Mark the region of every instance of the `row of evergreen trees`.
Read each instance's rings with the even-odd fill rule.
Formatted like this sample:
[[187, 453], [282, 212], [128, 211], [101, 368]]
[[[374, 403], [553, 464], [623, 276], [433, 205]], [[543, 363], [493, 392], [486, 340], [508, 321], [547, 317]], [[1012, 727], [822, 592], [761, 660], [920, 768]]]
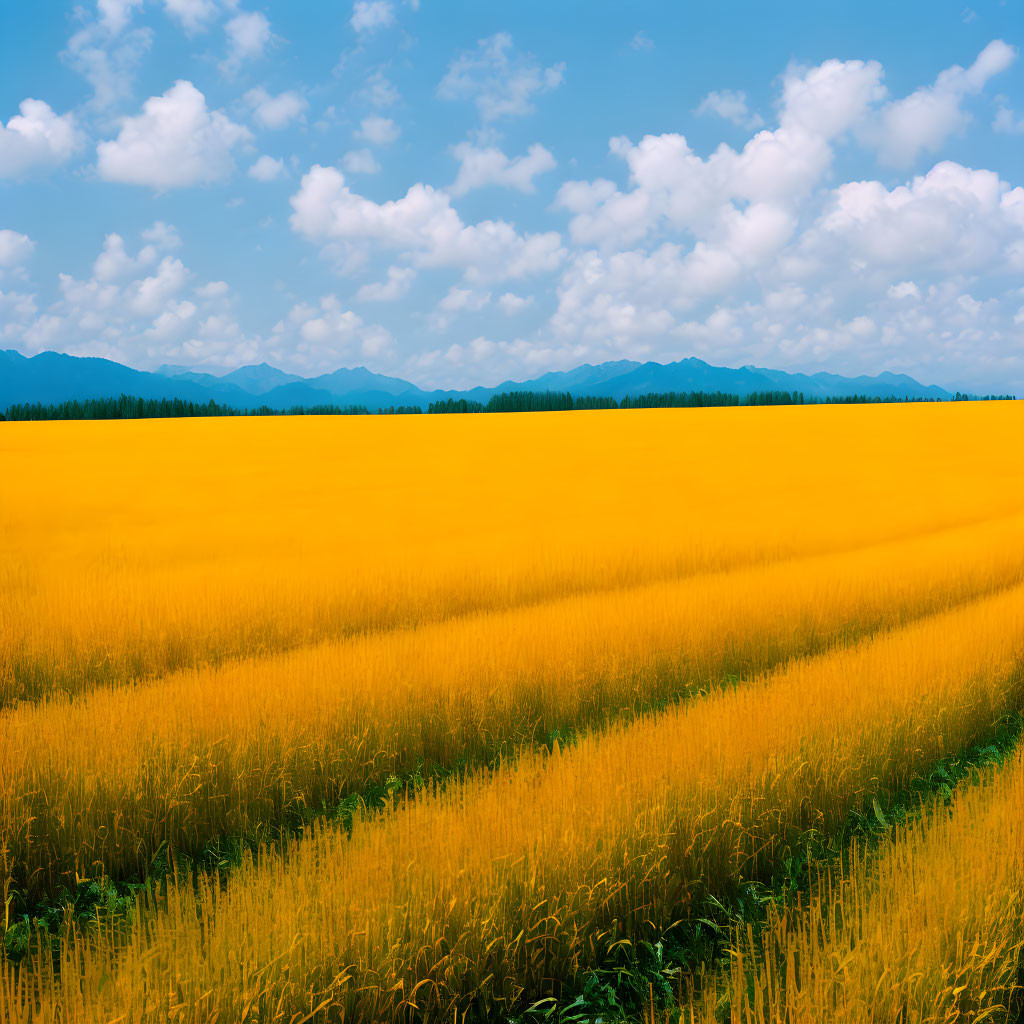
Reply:
[[[824, 400], [806, 397], [803, 392], [761, 391], [742, 396], [718, 391], [666, 392], [627, 396], [619, 401], [611, 397], [575, 396], [568, 392], [511, 391], [494, 395], [486, 403], [465, 399], [448, 399], [430, 403], [426, 411], [430, 414], [450, 414], [601, 409], [680, 408], [823, 404], [853, 404], [936, 401], [928, 398], [905, 399], [863, 395], [829, 397]], [[252, 410], [239, 410], [211, 400], [205, 403], [173, 399], [146, 399], [122, 394], [119, 398], [74, 400], [55, 404], [32, 403], [12, 405], [0, 419], [15, 420], [96, 420], [263, 415], [371, 415], [370, 409], [364, 405], [334, 405], [296, 406], [283, 410], [262, 406]], [[400, 406], [379, 409], [379, 415], [421, 414], [420, 406]], [[983, 400], [1013, 400], [1013, 395], [989, 395]], [[973, 396], [957, 392], [954, 401], [974, 400]]]
[[[176, 399], [147, 399], [122, 394], [119, 398], [73, 400], [55, 404], [29, 403], [12, 405], [0, 418], [13, 421], [26, 420], [111, 420], [130, 419], [212, 417], [258, 415], [370, 415], [370, 410], [364, 405], [341, 406], [330, 404], [311, 406], [295, 406], [285, 410], [263, 406], [253, 410], [241, 410], [209, 400], [205, 403]], [[401, 406], [397, 411], [412, 411]]]

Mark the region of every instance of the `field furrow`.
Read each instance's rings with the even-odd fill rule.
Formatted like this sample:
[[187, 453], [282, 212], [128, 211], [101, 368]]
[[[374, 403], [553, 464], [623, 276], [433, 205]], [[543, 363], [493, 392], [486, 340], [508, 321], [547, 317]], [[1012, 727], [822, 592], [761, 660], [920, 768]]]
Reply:
[[1024, 759], [1020, 754], [999, 775], [983, 775], [982, 784], [958, 789], [952, 816], [939, 802], [930, 815], [894, 833], [881, 855], [856, 852], [850, 865], [825, 868], [815, 876], [806, 905], [770, 909], [766, 927], [759, 934], [750, 929], [736, 933], [730, 963], [687, 1010], [703, 1024], [726, 1020], [748, 1024], [831, 1024], [837, 1022], [884, 1024], [899, 1020], [935, 1024], [957, 1020], [1014, 1020], [1024, 1007]]
[[218, 837], [270, 840], [284, 826], [336, 806], [341, 799], [398, 776], [485, 765], [552, 737], [634, 717], [692, 692], [753, 674], [1018, 583], [1024, 571], [1024, 518], [1011, 518], [851, 552], [556, 602], [502, 614], [482, 615], [175, 675], [143, 687], [128, 686], [18, 706], [0, 714], [0, 846], [5, 890], [25, 904], [81, 877], [143, 878], [161, 849], [194, 856]]
[[698, 911], [702, 895], [733, 891], [741, 880], [769, 876], [808, 829], [830, 832], [850, 813], [900, 787], [937, 758], [984, 740], [1000, 719], [1024, 705], [1024, 588], [1017, 587], [844, 649], [799, 661], [753, 683], [589, 736], [553, 755], [524, 754], [518, 764], [410, 802], [380, 820], [357, 821], [351, 836], [323, 828], [242, 868], [222, 890], [214, 881], [182, 886], [138, 916], [127, 935], [114, 929], [74, 930], [61, 948], [59, 976], [48, 953], [37, 956], [19, 971], [2, 966], [6, 1021], [291, 1020], [315, 1013], [323, 1020], [448, 1020], [470, 1010], [519, 1013], [535, 999], [559, 993], [617, 943], [658, 935], [679, 918]]

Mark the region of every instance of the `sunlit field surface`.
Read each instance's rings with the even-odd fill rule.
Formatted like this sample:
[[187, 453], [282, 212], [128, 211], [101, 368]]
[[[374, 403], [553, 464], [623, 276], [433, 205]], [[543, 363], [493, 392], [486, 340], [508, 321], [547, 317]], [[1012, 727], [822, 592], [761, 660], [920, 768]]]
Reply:
[[[1018, 724], [1024, 708], [1024, 405], [968, 403], [658, 410], [459, 416], [319, 417], [0, 424], [0, 925], [0, 1022], [493, 1020], [646, 1019], [762, 1022], [1010, 1019], [1018, 1004], [1024, 912]], [[943, 905], [943, 877], [958, 904]]]

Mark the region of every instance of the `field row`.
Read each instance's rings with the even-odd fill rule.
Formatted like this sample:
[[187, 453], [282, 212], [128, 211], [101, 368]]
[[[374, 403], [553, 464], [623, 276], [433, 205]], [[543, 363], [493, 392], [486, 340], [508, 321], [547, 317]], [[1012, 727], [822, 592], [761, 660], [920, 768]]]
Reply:
[[1023, 518], [1013, 518], [850, 552], [576, 598], [504, 613], [475, 616], [172, 675], [161, 680], [17, 706], [0, 715], [0, 864], [4, 893], [25, 901], [72, 886], [75, 877], [143, 878], [161, 848], [192, 855], [223, 835], [268, 840], [289, 820], [334, 807], [346, 796], [414, 771], [486, 765], [565, 732], [596, 728], [664, 706], [685, 694], [739, 679], [1016, 584], [1024, 578]]
[[873, 544], [1008, 515], [1024, 506], [1021, 480], [996, 446], [975, 443], [978, 436], [1013, 436], [1021, 427], [1013, 402], [971, 407], [699, 410], [488, 418], [468, 425], [460, 418], [303, 418], [4, 425], [0, 451], [0, 704], [267, 653], [360, 632], [431, 622], [481, 610], [499, 611], [542, 601]]
[[18, 973], [5, 964], [0, 984], [3, 1024], [22, 1021], [213, 1020], [388, 1019], [448, 1020], [475, 1007], [482, 1012], [520, 1012], [539, 997], [559, 994], [617, 943], [656, 936], [688, 913], [698, 913], [704, 894], [727, 896], [744, 879], [769, 879], [809, 829], [833, 833], [850, 813], [899, 789], [941, 757], [985, 740], [1002, 717], [1024, 706], [1024, 587], [1017, 587], [845, 648], [795, 662], [754, 682], [590, 735], [551, 755], [525, 752], [517, 763], [404, 804], [382, 818], [357, 821], [351, 835], [324, 827], [246, 864], [221, 888], [214, 880], [171, 887], [167, 899], [145, 906], [127, 932], [103, 928], [72, 932], [61, 947], [59, 974], [48, 955], [38, 956]]
[[807, 906], [770, 907], [767, 925], [758, 935], [751, 928], [736, 934], [729, 965], [701, 991], [689, 1010], [701, 1024], [727, 1020], [745, 1024], [886, 1024], [899, 1020], [935, 1024], [957, 1020], [1014, 1020], [1024, 1006], [1024, 756], [1019, 754], [997, 775], [986, 774], [979, 785], [959, 788], [951, 816], [939, 802], [930, 815], [894, 833], [881, 856], [856, 851], [848, 868], [832, 865], [815, 875]]

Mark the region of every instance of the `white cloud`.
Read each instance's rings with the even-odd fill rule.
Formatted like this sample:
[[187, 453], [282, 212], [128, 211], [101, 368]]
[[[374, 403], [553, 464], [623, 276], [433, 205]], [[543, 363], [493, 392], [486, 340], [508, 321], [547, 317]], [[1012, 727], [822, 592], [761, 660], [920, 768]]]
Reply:
[[273, 181], [285, 173], [284, 163], [282, 159], [277, 159], [262, 154], [248, 170], [248, 176], [258, 181], [265, 182]]
[[20, 177], [32, 168], [47, 165], [53, 166], [67, 161], [81, 143], [71, 112], [58, 116], [45, 101], [28, 98], [20, 102], [20, 114], [11, 116], [5, 127], [0, 120], [0, 177]]
[[341, 164], [345, 171], [355, 174], [376, 174], [382, 169], [371, 151], [367, 147], [347, 152], [341, 159]]
[[630, 43], [631, 48], [638, 51], [644, 51], [653, 49], [655, 44], [651, 38], [641, 30], [635, 33]]
[[462, 314], [478, 312], [484, 308], [490, 301], [490, 292], [480, 292], [453, 286], [439, 302], [429, 321], [432, 329], [436, 331], [446, 330], [456, 318]]
[[498, 33], [490, 37], [480, 40], [475, 50], [464, 52], [452, 62], [438, 86], [437, 93], [442, 98], [452, 100], [470, 100], [476, 104], [481, 119], [486, 122], [529, 114], [534, 111], [533, 98], [559, 87], [563, 79], [565, 67], [561, 62], [544, 68], [532, 55], [517, 53], [511, 36], [506, 33]]
[[865, 134], [878, 145], [880, 159], [890, 166], [909, 166], [922, 151], [936, 152], [949, 136], [964, 129], [970, 117], [961, 107], [966, 96], [979, 93], [991, 77], [1007, 69], [1015, 61], [1017, 50], [1001, 40], [994, 40], [984, 48], [970, 67], [966, 69], [956, 65], [941, 72], [933, 85], [918, 89], [908, 97], [888, 103], [880, 113], [878, 123]]
[[354, 132], [355, 136], [373, 145], [386, 146], [396, 141], [400, 134], [400, 130], [393, 120], [375, 115], [363, 119], [359, 129]]
[[709, 92], [701, 101], [695, 111], [696, 115], [714, 114], [739, 126], [749, 128], [757, 128], [763, 124], [763, 119], [757, 113], [752, 113], [748, 106], [745, 92], [741, 91], [722, 90]]
[[93, 281], [106, 282], [115, 281], [139, 274], [147, 267], [152, 265], [157, 260], [157, 248], [152, 244], [145, 245], [135, 257], [128, 256], [123, 239], [118, 233], [111, 233], [105, 236], [103, 247], [93, 266]]
[[170, 338], [180, 334], [187, 325], [194, 317], [197, 311], [195, 304], [187, 300], [183, 300], [174, 304], [156, 317], [151, 325], [145, 332], [146, 337], [159, 340]]
[[139, 317], [155, 317], [167, 306], [171, 299], [178, 295], [186, 283], [189, 273], [181, 261], [175, 257], [166, 256], [160, 263], [155, 273], [133, 284], [129, 290], [129, 308]]
[[259, 12], [242, 12], [227, 22], [225, 28], [227, 39], [227, 55], [220, 65], [221, 70], [228, 75], [235, 74], [245, 61], [262, 57], [272, 37], [269, 21], [265, 15]]
[[407, 267], [390, 266], [387, 272], [387, 277], [385, 281], [368, 283], [360, 287], [356, 294], [356, 300], [361, 301], [382, 301], [389, 302], [399, 299], [407, 293], [417, 275], [415, 269]]
[[[992, 172], [974, 170], [946, 161], [904, 186], [888, 189], [878, 181], [848, 182], [828, 192], [823, 210], [800, 234], [782, 206], [755, 204], [731, 211], [690, 247], [667, 241], [651, 251], [578, 252], [570, 261], [558, 286], [558, 307], [548, 326], [551, 336], [586, 350], [586, 361], [608, 358], [677, 358], [681, 351], [726, 365], [750, 362], [781, 367], [825, 366], [837, 372], [858, 373], [892, 369], [942, 383], [989, 392], [1000, 379], [1002, 390], [1020, 390], [1024, 379], [1024, 351], [1014, 347], [1011, 296], [983, 298], [966, 293], [963, 282], [976, 279], [991, 293], [1016, 281], [1024, 268], [1024, 188], [1012, 188]], [[606, 198], [615, 186], [592, 183], [572, 200], [581, 205], [591, 192]], [[794, 215], [819, 203], [809, 197], [789, 212]]]
[[1000, 95], [997, 99], [999, 105], [992, 126], [994, 131], [1001, 134], [1024, 134], [1024, 116], [1019, 116], [1009, 107], [1007, 97]]
[[309, 106], [308, 101], [296, 91], [285, 91], [275, 96], [271, 95], [260, 85], [250, 90], [244, 95], [244, 100], [252, 110], [254, 120], [264, 128], [276, 130], [285, 128], [292, 121], [303, 117]]
[[213, 281], [205, 284], [196, 288], [195, 292], [201, 299], [211, 300], [223, 298], [227, 295], [230, 289], [227, 283], [223, 281]]
[[258, 337], [248, 336], [224, 308], [228, 287], [223, 281], [193, 284], [193, 275], [177, 257], [161, 256], [157, 249], [173, 246], [174, 229], [159, 222], [146, 232], [149, 242], [132, 255], [119, 235], [109, 233], [87, 279], [67, 274], [58, 275], [59, 298], [40, 315], [32, 295], [0, 294], [0, 336], [30, 354], [50, 347], [76, 355], [101, 356], [144, 368], [166, 362], [231, 367], [268, 357], [264, 342]]
[[338, 169], [315, 165], [303, 178], [299, 191], [292, 198], [291, 228], [312, 241], [354, 244], [371, 243], [403, 253], [408, 260], [420, 266], [450, 266], [463, 268], [467, 277], [475, 280], [519, 277], [556, 268], [564, 256], [559, 235], [553, 232], [520, 236], [512, 225], [503, 221], [484, 221], [474, 225], [464, 225], [447, 194], [422, 183], [412, 186], [403, 198], [378, 204], [351, 191]]
[[557, 165], [554, 157], [546, 148], [538, 143], [531, 145], [525, 155], [510, 159], [497, 147], [478, 147], [469, 141], [454, 146], [453, 152], [460, 164], [456, 180], [449, 190], [453, 195], [460, 196], [471, 190], [489, 185], [496, 185], [514, 188], [525, 193], [533, 193], [535, 189], [533, 179], [537, 175], [554, 169]]
[[787, 232], [779, 229], [792, 220], [794, 210], [822, 179], [832, 163], [832, 142], [865, 118], [872, 102], [880, 95], [881, 67], [875, 63], [829, 61], [810, 69], [789, 69], [784, 77], [778, 129], [756, 133], [739, 153], [723, 143], [706, 160], [696, 155], [682, 134], [647, 135], [637, 145], [625, 138], [612, 138], [609, 151], [627, 163], [632, 189], [622, 192], [609, 180], [564, 183], [555, 203], [573, 214], [569, 230], [575, 242], [610, 249], [633, 245], [661, 228], [690, 232], [699, 240], [713, 241], [735, 230], [747, 214], [740, 214], [735, 203], [749, 203], [761, 225], [775, 224], [771, 234], [781, 245]]
[[397, 89], [379, 69], [368, 77], [360, 95], [364, 101], [377, 108], [385, 108], [396, 104], [400, 97]]
[[533, 296], [524, 297], [511, 292], [506, 292], [498, 298], [497, 303], [502, 312], [508, 316], [516, 315], [533, 304]]
[[369, 34], [391, 26], [395, 24], [395, 17], [392, 3], [387, 0], [358, 0], [353, 6], [350, 21], [351, 26], [356, 32]]
[[35, 321], [38, 310], [34, 295], [17, 292], [0, 292], [0, 338], [14, 342], [20, 339]]
[[152, 44], [153, 32], [148, 28], [139, 28], [113, 36], [102, 24], [90, 23], [70, 37], [66, 50], [60, 55], [74, 70], [85, 78], [92, 88], [94, 95], [88, 106], [105, 111], [118, 103], [132, 98], [135, 76], [138, 68]]
[[[108, 234], [87, 280], [61, 273], [58, 278], [60, 298], [41, 315], [23, 316], [15, 340], [30, 352], [55, 345], [76, 355], [99, 355], [135, 364], [160, 362], [172, 355], [205, 299], [192, 300], [182, 297], [192, 275], [179, 258], [169, 255], [160, 256], [158, 248], [174, 247], [177, 234], [167, 225], [159, 221], [146, 232], [150, 239], [133, 255], [127, 251], [123, 238], [115, 233]], [[29, 307], [22, 302], [24, 313]]]
[[179, 81], [162, 95], [147, 99], [140, 115], [124, 118], [117, 138], [97, 145], [97, 167], [100, 177], [105, 180], [167, 189], [220, 180], [230, 175], [234, 168], [232, 150], [237, 144], [251, 139], [251, 133], [243, 126], [233, 123], [223, 112], [207, 110], [204, 95], [188, 81]]
[[150, 243], [159, 249], [170, 250], [182, 247], [182, 241], [175, 227], [162, 221], [156, 221], [150, 228], [143, 230], [142, 235], [143, 240]]
[[970, 169], [946, 160], [904, 186], [888, 190], [878, 181], [849, 182], [836, 188], [823, 215], [800, 241], [812, 265], [823, 259], [863, 274], [877, 271], [929, 270], [952, 273], [1007, 273], [1019, 265], [1024, 270], [1024, 188], [1011, 189], [995, 172]]
[[177, 20], [188, 34], [205, 30], [210, 22], [218, 14], [218, 7], [214, 0], [163, 0], [165, 12]]
[[110, 33], [116, 34], [122, 31], [129, 23], [133, 8], [142, 8], [143, 0], [97, 0], [97, 9], [101, 22]]
[[335, 295], [322, 296], [318, 306], [302, 303], [296, 304], [285, 318], [275, 326], [269, 346], [278, 363], [285, 363], [300, 369], [321, 372], [335, 369], [356, 357], [386, 361], [394, 347], [394, 339], [386, 329], [378, 325], [367, 325], [358, 314], [344, 308]]
[[31, 254], [35, 244], [29, 236], [9, 229], [0, 229], [0, 269], [10, 269], [27, 261]]
[[912, 281], [904, 281], [891, 285], [886, 292], [889, 298], [898, 300], [911, 298], [916, 299], [920, 299], [920, 291], [916, 283]]

